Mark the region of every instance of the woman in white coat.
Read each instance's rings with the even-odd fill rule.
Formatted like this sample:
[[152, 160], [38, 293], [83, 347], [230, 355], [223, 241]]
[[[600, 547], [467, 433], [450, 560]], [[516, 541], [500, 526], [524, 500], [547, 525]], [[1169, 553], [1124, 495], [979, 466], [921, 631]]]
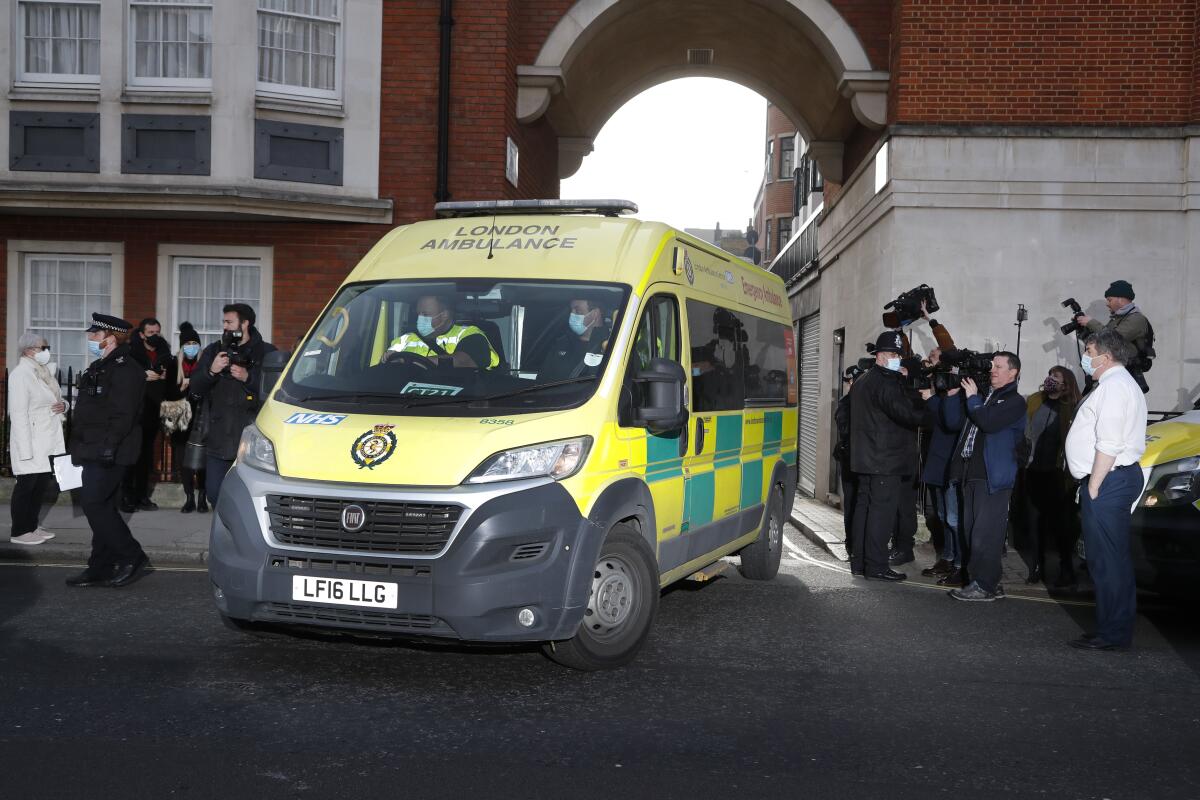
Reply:
[[8, 406], [11, 466], [17, 482], [11, 497], [12, 530], [11, 542], [34, 546], [53, 538], [54, 534], [40, 527], [39, 518], [44, 498], [54, 478], [49, 456], [66, 453], [63, 432], [65, 406], [57, 382], [48, 369], [50, 350], [44, 338], [34, 333], [26, 333], [18, 339], [22, 358], [9, 375]]

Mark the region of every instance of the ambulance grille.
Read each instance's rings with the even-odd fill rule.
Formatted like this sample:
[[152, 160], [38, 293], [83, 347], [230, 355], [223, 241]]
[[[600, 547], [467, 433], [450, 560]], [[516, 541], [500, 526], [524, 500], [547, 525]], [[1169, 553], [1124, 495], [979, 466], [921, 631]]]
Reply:
[[687, 63], [690, 65], [708, 66], [713, 64], [714, 54], [714, 50], [710, 48], [709, 49], [697, 48], [689, 48], [687, 51]]
[[[361, 501], [293, 496], [268, 495], [266, 499], [271, 532], [280, 544], [339, 551], [404, 555], [437, 553], [446, 545], [463, 511], [462, 506], [447, 504]], [[357, 505], [365, 511], [366, 521], [363, 529], [353, 532], [345, 530], [342, 525], [342, 510], [349, 505]]]
[[335, 626], [369, 630], [432, 634], [437, 635], [454, 635], [453, 630], [437, 617], [375, 610], [368, 610], [273, 602], [260, 605], [253, 616], [256, 621]]
[[544, 554], [548, 546], [548, 542], [539, 542], [541, 543], [525, 544], [516, 546], [510, 558], [511, 561], [517, 561], [537, 559]]

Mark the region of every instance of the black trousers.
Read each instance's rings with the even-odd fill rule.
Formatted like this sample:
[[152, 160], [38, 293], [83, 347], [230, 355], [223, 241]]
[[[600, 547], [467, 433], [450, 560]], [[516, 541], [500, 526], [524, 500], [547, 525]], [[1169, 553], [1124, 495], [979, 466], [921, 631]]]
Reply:
[[895, 525], [903, 480], [902, 476], [870, 474], [859, 474], [858, 494], [853, 523], [852, 551], [851, 562], [853, 570], [872, 575], [884, 572], [888, 569], [888, 543]]
[[11, 536], [16, 537], [36, 530], [39, 526], [39, 516], [46, 494], [54, 480], [53, 472], [17, 475], [11, 498], [11, 513], [12, 521]]
[[1046, 471], [1029, 469], [1025, 474], [1026, 521], [1031, 549], [1031, 565], [1044, 568], [1046, 547], [1050, 542], [1054, 544], [1062, 571], [1073, 572], [1073, 555], [1079, 532], [1074, 513], [1074, 504], [1063, 473], [1057, 470]]
[[206, 459], [205, 482], [205, 489], [209, 500], [215, 507], [224, 478], [233, 464], [233, 460], [219, 459], [208, 455]]
[[155, 446], [159, 429], [159, 421], [157, 417], [151, 418], [147, 415], [142, 419], [142, 436], [138, 460], [136, 464], [129, 469], [123, 482], [125, 499], [129, 502], [136, 504], [143, 499], [150, 497], [150, 474], [153, 467], [155, 455]]
[[843, 511], [845, 538], [845, 543], [848, 554], [853, 552], [852, 540], [853, 536], [853, 522], [855, 514], [858, 490], [858, 475], [849, 470], [847, 465], [843, 465], [840, 472], [842, 505]]
[[962, 505], [959, 518], [967, 548], [967, 569], [970, 579], [987, 592], [994, 592], [999, 585], [1002, 573], [1001, 559], [1007, 532], [1011, 488], [990, 494], [986, 480], [968, 480], [962, 486]]
[[206, 473], [204, 469], [192, 470], [182, 466], [189, 436], [188, 431], [171, 434], [172, 458], [173, 472], [178, 474], [186, 499], [193, 500], [197, 489], [202, 497], [206, 495]]
[[917, 516], [917, 499], [919, 484], [914, 478], [904, 477], [900, 485], [896, 521], [893, 539], [894, 549], [902, 553], [911, 553], [915, 545], [915, 537], [918, 525]]
[[83, 466], [83, 483], [80, 494], [82, 508], [92, 530], [92, 551], [88, 563], [88, 568], [98, 571], [108, 569], [119, 564], [128, 564], [136, 561], [145, 553], [133, 535], [118, 509], [123, 479], [128, 468], [120, 465], [108, 466], [86, 462]]

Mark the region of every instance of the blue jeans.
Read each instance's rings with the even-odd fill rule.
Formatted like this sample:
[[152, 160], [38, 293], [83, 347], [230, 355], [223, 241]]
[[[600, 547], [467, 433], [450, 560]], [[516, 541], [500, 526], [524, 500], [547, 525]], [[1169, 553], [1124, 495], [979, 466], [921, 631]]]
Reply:
[[941, 559], [952, 564], [956, 567], [962, 567], [962, 548], [959, 539], [959, 502], [958, 497], [959, 485], [955, 482], [946, 487], [931, 487], [934, 492], [934, 501], [937, 513], [942, 522], [945, 533], [943, 547], [940, 555]]
[[1143, 488], [1143, 474], [1136, 464], [1110, 472], [1103, 482], [1097, 497], [1093, 501], [1088, 490], [1088, 477], [1081, 480], [1080, 511], [1088, 571], [1095, 585], [1096, 611], [1096, 636], [1114, 645], [1129, 646], [1132, 642], [1136, 612], [1136, 588], [1130, 546], [1131, 508]]

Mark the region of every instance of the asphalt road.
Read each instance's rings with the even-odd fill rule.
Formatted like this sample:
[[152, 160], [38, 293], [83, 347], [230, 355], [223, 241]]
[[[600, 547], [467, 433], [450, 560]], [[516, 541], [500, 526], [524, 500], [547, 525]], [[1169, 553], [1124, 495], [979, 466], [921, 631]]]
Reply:
[[127, 590], [65, 588], [66, 568], [0, 565], [0, 798], [141, 798], [408, 797], [567, 798], [711, 797], [721, 794], [776, 797], [933, 797], [1196, 798], [1200, 792], [1200, 636], [1194, 610], [1151, 603], [1140, 617], [1136, 650], [1122, 654], [1077, 652], [1065, 646], [1091, 617], [1089, 607], [1013, 598], [990, 605], [959, 604], [928, 588], [855, 581], [803, 545], [774, 582], [754, 584], [735, 575], [666, 592], [649, 644], [632, 666], [612, 673], [582, 674], [558, 667], [533, 650], [485, 650], [287, 637], [256, 639], [224, 629], [210, 605], [205, 573], [160, 570]]

